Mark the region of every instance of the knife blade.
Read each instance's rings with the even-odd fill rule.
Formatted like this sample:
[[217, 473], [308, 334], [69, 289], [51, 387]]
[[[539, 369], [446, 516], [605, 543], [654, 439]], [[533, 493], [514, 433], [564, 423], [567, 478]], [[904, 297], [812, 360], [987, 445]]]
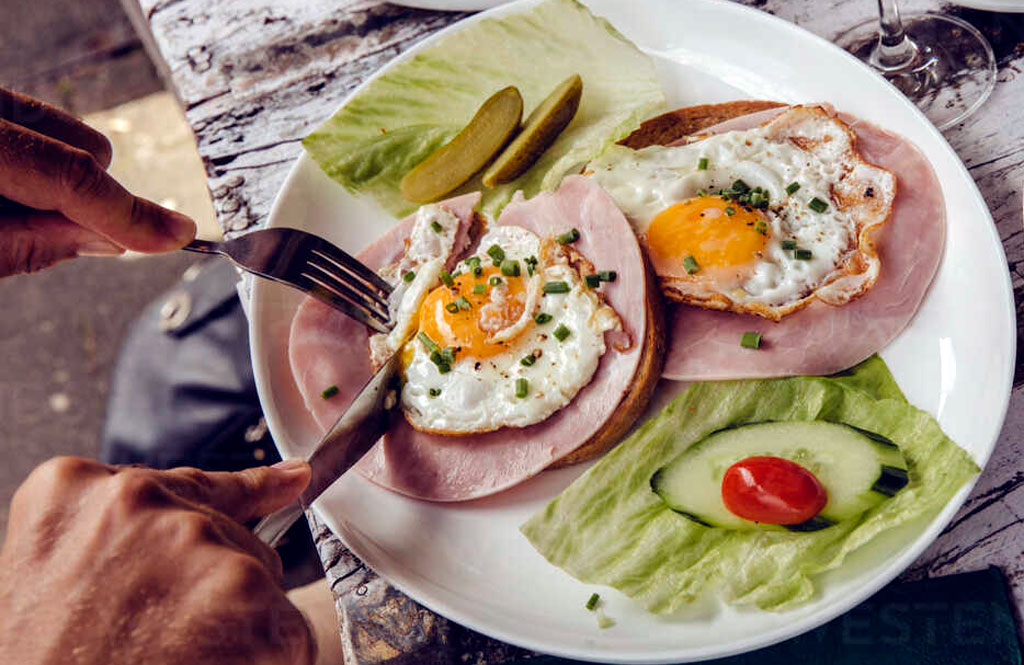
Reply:
[[312, 477], [306, 489], [295, 502], [266, 516], [254, 528], [252, 533], [273, 549], [287, 531], [303, 514], [304, 510], [361, 458], [388, 429], [390, 410], [398, 400], [392, 383], [398, 364], [398, 353], [392, 355], [367, 383], [332, 427], [322, 438], [314, 451], [307, 459], [312, 471]]

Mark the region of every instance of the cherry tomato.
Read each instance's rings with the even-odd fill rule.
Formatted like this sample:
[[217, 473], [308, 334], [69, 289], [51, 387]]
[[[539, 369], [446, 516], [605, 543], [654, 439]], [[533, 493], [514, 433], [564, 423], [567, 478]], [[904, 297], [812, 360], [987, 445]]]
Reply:
[[818, 479], [807, 469], [789, 460], [768, 456], [756, 456], [744, 459], [729, 467], [723, 477], [721, 490], [723, 502], [728, 510], [741, 518], [761, 523], [784, 525], [801, 523], [817, 515], [827, 503], [827, 492]]

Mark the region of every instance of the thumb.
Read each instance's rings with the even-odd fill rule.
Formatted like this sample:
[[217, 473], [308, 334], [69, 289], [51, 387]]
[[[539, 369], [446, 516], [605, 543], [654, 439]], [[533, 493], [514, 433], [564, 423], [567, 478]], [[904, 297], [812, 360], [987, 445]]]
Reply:
[[181, 474], [184, 486], [172, 490], [190, 500], [207, 505], [239, 522], [244, 522], [270, 513], [287, 505], [299, 497], [310, 481], [311, 471], [308, 463], [300, 459], [289, 459], [271, 466], [255, 467], [236, 472], [198, 472], [194, 469], [177, 469], [165, 472], [169, 474]]

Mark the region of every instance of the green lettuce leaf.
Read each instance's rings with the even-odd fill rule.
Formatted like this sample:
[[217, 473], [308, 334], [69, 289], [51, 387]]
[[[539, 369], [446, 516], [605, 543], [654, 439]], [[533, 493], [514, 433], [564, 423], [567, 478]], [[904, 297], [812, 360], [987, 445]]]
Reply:
[[[813, 575], [840, 565], [848, 554], [882, 532], [919, 518], [934, 516], [979, 469], [966, 452], [945, 436], [932, 416], [908, 404], [882, 360], [876, 356], [840, 376], [697, 383], [693, 385], [597, 463], [522, 527], [523, 533], [545, 558], [584, 582], [610, 585], [639, 600], [650, 612], [670, 612], [712, 590], [718, 590], [729, 603], [779, 610], [807, 601], [814, 593]], [[724, 427], [773, 420], [822, 420], [846, 423], [887, 436], [899, 445], [908, 463], [910, 483], [894, 497], [867, 512], [861, 519], [814, 532], [801, 534], [768, 531], [736, 532], [700, 526], [671, 511], [650, 489], [649, 478], [660, 467], [709, 434]]]
[[[308, 152], [328, 175], [354, 193], [368, 193], [395, 216], [403, 216], [417, 207], [400, 196], [399, 183], [407, 171], [456, 134], [469, 120], [487, 97], [507, 85], [516, 85], [524, 100], [525, 116], [567, 76], [579, 72], [585, 85], [580, 107], [573, 121], [531, 169], [510, 183], [484, 191], [480, 210], [494, 217], [516, 190], [522, 189], [527, 197], [557, 186], [563, 176], [581, 166], [664, 106], [664, 98], [651, 60], [604, 20], [596, 17], [575, 0], [548, 0], [522, 13], [480, 21], [436, 43], [374, 81], [302, 142]], [[476, 177], [459, 192], [482, 189]]]

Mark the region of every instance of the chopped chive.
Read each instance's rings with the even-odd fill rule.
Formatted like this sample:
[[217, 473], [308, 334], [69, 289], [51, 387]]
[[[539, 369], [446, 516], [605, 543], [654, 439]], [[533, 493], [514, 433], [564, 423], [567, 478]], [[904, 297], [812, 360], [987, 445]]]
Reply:
[[586, 602], [585, 607], [587, 610], [592, 611], [595, 609], [600, 599], [599, 594], [593, 593]]
[[598, 274], [589, 274], [584, 277], [587, 287], [592, 288], [598, 288], [601, 282], [600, 278]]
[[473, 268], [473, 272], [474, 276], [479, 277], [482, 275], [483, 269], [479, 265], [474, 267]]
[[801, 260], [810, 260], [813, 258], [813, 254], [811, 250], [802, 248], [795, 250], [795, 258]]
[[329, 399], [333, 397], [339, 393], [339, 389], [337, 385], [331, 385], [324, 389], [321, 393], [321, 397], [324, 399]]
[[441, 389], [437, 388], [430, 388], [428, 391], [429, 396], [432, 397], [436, 397], [440, 396], [441, 392]]
[[787, 194], [791, 195], [798, 191], [801, 187], [800, 183], [794, 181], [787, 186], [785, 190]]
[[451, 364], [455, 362], [455, 349], [448, 347], [440, 350], [440, 355], [443, 361], [448, 364]]
[[520, 360], [521, 365], [528, 367], [534, 365], [536, 361], [536, 356], [529, 354], [525, 356]]
[[473, 289], [473, 293], [477, 295], [481, 295], [486, 293], [486, 285], [482, 284], [476, 284]]
[[439, 351], [439, 347], [426, 333], [422, 331], [418, 333], [417, 337], [421, 343], [422, 343], [426, 350], [432, 353]]
[[683, 266], [688, 274], [693, 274], [699, 271], [700, 268], [698, 263], [692, 255], [687, 255], [683, 260]]
[[563, 341], [569, 337], [571, 333], [570, 329], [565, 326], [564, 324], [560, 324], [554, 331], [554, 335], [558, 341]]
[[508, 276], [520, 276], [520, 266], [518, 261], [506, 259], [501, 262], [500, 268], [503, 275]]
[[796, 240], [792, 239], [786, 239], [781, 241], [781, 246], [783, 250], [795, 250], [797, 246]]
[[758, 332], [744, 332], [741, 339], [740, 344], [741, 347], [751, 349], [758, 349], [761, 342], [761, 334]]
[[543, 283], [542, 290], [544, 294], [562, 294], [570, 292], [570, 286], [564, 281], [554, 281], [550, 282]]
[[518, 398], [524, 398], [528, 396], [529, 390], [529, 383], [527, 379], [523, 378], [517, 378], [515, 385], [515, 396]]
[[736, 209], [730, 206], [728, 206], [724, 208], [725, 215], [732, 216], [736, 213]]
[[557, 235], [555, 240], [561, 244], [567, 244], [572, 243], [579, 239], [581, 233], [574, 227], [569, 230], [570, 231]]
[[822, 213], [828, 208], [828, 204], [816, 196], [809, 201], [808, 206], [814, 211], [818, 213]]
[[472, 256], [465, 260], [468, 266], [472, 267], [476, 267], [481, 265], [481, 260], [479, 256]]
[[496, 276], [492, 276], [489, 281], [489, 283], [492, 287], [502, 285], [503, 281], [500, 277]]
[[701, 157], [698, 161], [698, 165], [697, 166], [698, 170], [708, 170], [709, 160], [705, 157]]
[[454, 281], [451, 274], [446, 270], [442, 270], [440, 274], [440, 278], [443, 283], [446, 287], [450, 288], [454, 286]]
[[750, 195], [749, 200], [751, 206], [756, 208], [761, 206], [763, 204], [767, 205], [767, 200], [761, 193], [755, 192]]
[[760, 220], [755, 224], [755, 230], [762, 235], [767, 235], [768, 231], [767, 225], [764, 221]]
[[404, 273], [402, 277], [404, 282], [411, 283], [415, 278], [415, 272], [410, 270]]
[[707, 196], [708, 193], [706, 189], [701, 188], [696, 191], [697, 196]]
[[440, 234], [443, 229], [442, 225], [436, 220], [431, 222], [431, 227], [434, 232]]
[[605, 270], [603, 271], [599, 271], [597, 274], [599, 278], [602, 282], [615, 282], [617, 278], [617, 272], [610, 270]]
[[524, 263], [526, 263], [527, 267], [528, 275], [531, 276], [533, 275], [536, 269], [538, 262], [537, 258], [534, 256], [529, 256], [524, 259]]
[[731, 189], [737, 193], [742, 194], [750, 191], [750, 186], [741, 179], [737, 179], [732, 185]]
[[[438, 369], [439, 373], [443, 374], [448, 373], [451, 369], [451, 364], [454, 360], [454, 356], [441, 351], [435, 351], [430, 353], [430, 360]], [[449, 357], [453, 360], [450, 363], [448, 359]], [[445, 351], [449, 351], [447, 348]]]
[[452, 304], [456, 305], [458, 310], [468, 310], [472, 308], [471, 304], [468, 299], [463, 296], [459, 296]]
[[549, 314], [542, 312], [535, 315], [534, 319], [537, 324], [542, 325], [551, 321], [553, 317]]
[[455, 302], [453, 302], [446, 305], [445, 308], [448, 312], [453, 313], [457, 313], [459, 308], [458, 307]]
[[496, 244], [492, 244], [487, 250], [487, 254], [493, 259], [499, 262], [505, 258], [505, 254], [501, 247]]

